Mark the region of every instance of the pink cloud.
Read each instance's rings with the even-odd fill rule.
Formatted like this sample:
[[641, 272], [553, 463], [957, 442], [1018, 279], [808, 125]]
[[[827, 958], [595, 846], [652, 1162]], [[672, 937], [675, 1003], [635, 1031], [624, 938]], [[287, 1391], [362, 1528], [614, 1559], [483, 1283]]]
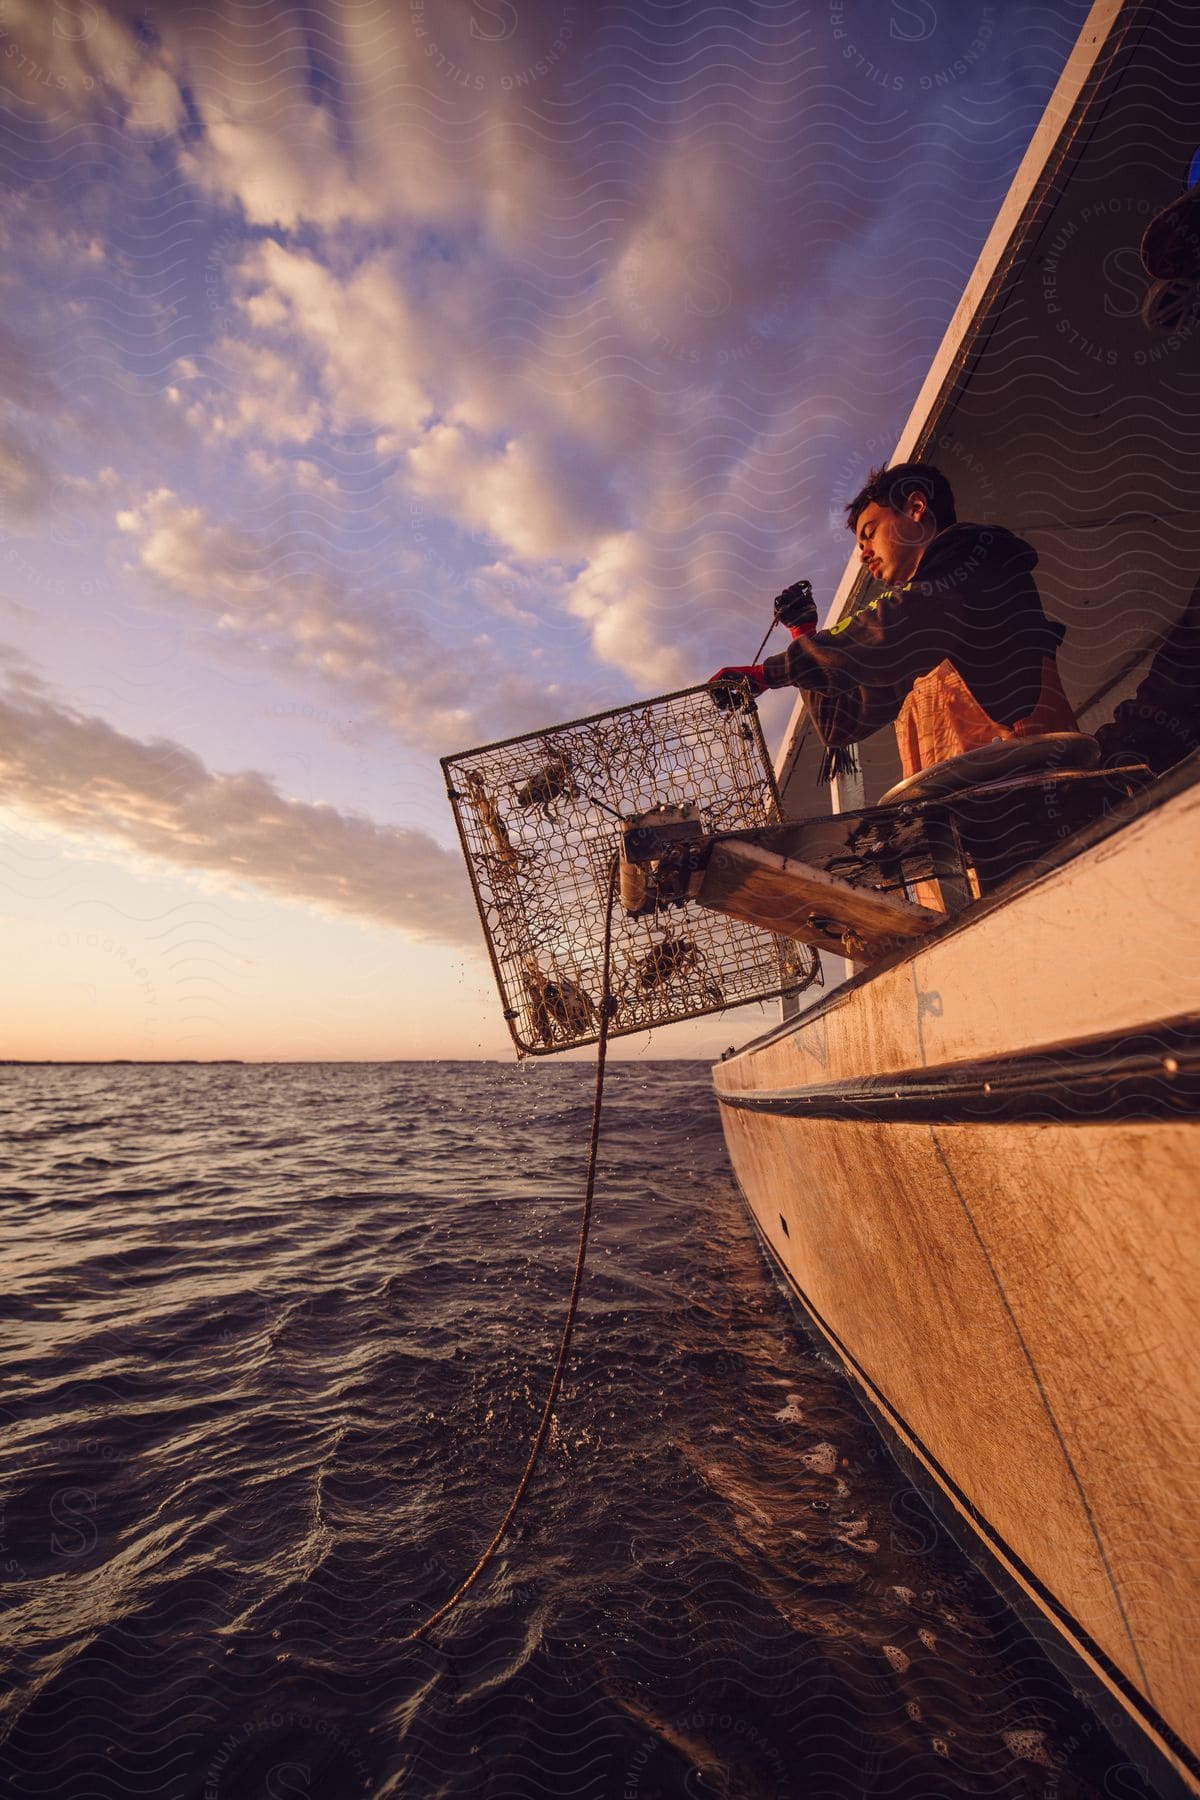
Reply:
[[99, 841], [131, 861], [148, 860], [214, 879], [226, 889], [245, 882], [266, 895], [458, 945], [477, 946], [478, 930], [460, 857], [417, 829], [386, 827], [331, 806], [288, 799], [265, 775], [252, 771], [216, 774], [184, 747], [168, 740], [144, 742], [59, 704], [28, 673], [0, 693], [0, 772], [6, 805], [81, 842]]

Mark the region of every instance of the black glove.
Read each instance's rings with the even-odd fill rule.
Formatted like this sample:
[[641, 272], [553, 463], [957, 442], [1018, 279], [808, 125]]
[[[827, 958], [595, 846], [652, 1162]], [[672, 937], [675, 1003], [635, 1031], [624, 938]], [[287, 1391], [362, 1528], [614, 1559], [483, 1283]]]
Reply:
[[776, 621], [788, 627], [793, 637], [813, 635], [817, 628], [817, 613], [811, 585], [807, 580], [801, 580], [789, 586], [778, 595], [774, 603], [774, 616]]

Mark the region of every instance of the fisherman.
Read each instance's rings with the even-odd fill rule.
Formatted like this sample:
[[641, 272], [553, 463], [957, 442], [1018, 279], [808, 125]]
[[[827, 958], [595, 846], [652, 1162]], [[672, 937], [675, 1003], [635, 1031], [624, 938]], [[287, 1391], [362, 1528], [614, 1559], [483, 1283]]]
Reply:
[[824, 632], [796, 613], [794, 587], [778, 597], [775, 616], [792, 627], [792, 644], [758, 665], [724, 667], [709, 681], [718, 704], [736, 703], [737, 694], [791, 686], [801, 689], [818, 734], [827, 747], [823, 778], [855, 767], [850, 747], [894, 721], [904, 776], [990, 742], [1079, 728], [1058, 676], [1055, 656], [1065, 628], [1046, 617], [1032, 574], [1038, 556], [1033, 547], [1003, 527], [958, 522], [951, 485], [933, 465], [913, 462], [872, 470], [864, 487], [846, 506], [848, 526], [855, 534], [864, 568], [882, 587], [866, 604]]

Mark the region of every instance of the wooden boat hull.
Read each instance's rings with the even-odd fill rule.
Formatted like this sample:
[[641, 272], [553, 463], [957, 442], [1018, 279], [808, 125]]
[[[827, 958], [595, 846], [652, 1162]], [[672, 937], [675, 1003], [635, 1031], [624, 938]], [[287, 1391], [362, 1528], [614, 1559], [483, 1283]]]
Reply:
[[798, 1297], [901, 1444], [1142, 1733], [1185, 1790], [1200, 1792], [1200, 1648], [1200, 1544], [1196, 1476], [1200, 1436], [1197, 1324], [1200, 1300], [1200, 789], [1185, 786], [1129, 825], [959, 928], [840, 992], [714, 1070], [731, 1161], [759, 1230]]

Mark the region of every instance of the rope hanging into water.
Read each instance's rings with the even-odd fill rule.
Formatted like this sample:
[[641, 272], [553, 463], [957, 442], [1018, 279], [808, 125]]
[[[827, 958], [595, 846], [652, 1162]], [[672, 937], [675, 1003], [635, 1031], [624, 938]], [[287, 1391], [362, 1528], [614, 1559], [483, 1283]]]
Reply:
[[475, 1565], [448, 1600], [400, 1642], [404, 1643], [419, 1641], [453, 1609], [488, 1567], [512, 1522], [531, 1479], [548, 1433], [569, 1352], [584, 1272], [593, 1201], [602, 1108], [609, 1021], [613, 1010], [611, 992], [611, 938], [619, 859], [614, 857], [609, 868], [602, 961], [602, 982], [595, 1085], [584, 1200], [574, 1275], [555, 1369], [527, 1463], [507, 1511], [494, 1536]]

